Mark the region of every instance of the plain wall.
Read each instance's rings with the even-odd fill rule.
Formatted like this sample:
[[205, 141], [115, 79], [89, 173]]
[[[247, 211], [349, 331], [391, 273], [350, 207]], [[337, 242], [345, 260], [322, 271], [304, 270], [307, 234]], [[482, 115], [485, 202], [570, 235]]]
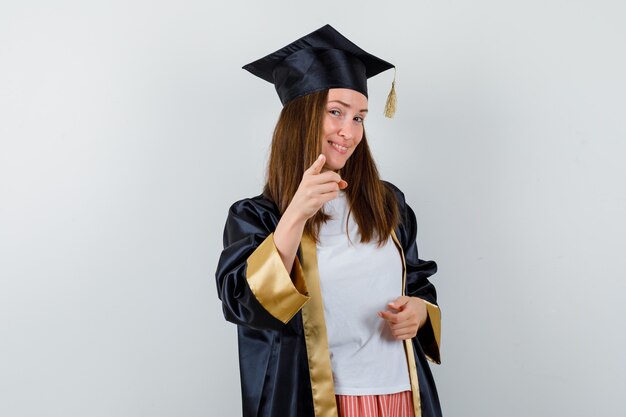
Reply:
[[281, 105], [272, 86], [240, 69], [244, 65], [329, 22], [360, 46], [397, 66], [398, 113], [393, 121], [384, 118], [381, 111], [394, 74], [392, 70], [370, 79], [369, 140], [383, 177], [403, 189], [418, 218], [420, 256], [438, 261], [440, 270], [434, 277], [443, 314], [442, 366], [433, 366], [445, 416], [625, 416], [625, 355], [626, 207], [624, 158], [626, 154], [626, 3], [619, 1], [499, 1], [339, 2], [249, 1], [195, 1], [35, 2], [0, 3], [0, 413], [3, 417], [50, 416], [233, 416], [241, 414], [235, 326], [224, 321], [215, 288], [214, 275], [227, 209], [233, 201], [260, 193], [269, 141]]

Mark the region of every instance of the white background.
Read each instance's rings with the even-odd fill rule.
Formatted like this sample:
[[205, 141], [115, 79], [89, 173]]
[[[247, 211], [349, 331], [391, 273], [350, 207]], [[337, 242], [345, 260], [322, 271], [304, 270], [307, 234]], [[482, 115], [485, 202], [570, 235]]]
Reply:
[[227, 208], [233, 201], [260, 193], [270, 135], [281, 106], [272, 86], [240, 68], [328, 22], [363, 48], [397, 65], [398, 113], [393, 121], [381, 117], [393, 70], [370, 79], [369, 139], [383, 177], [401, 187], [418, 215], [420, 255], [439, 262], [440, 271], [434, 278], [443, 312], [443, 364], [434, 368], [445, 416], [625, 416], [626, 368], [624, 327], [626, 282], [626, 196], [624, 191], [626, 143], [626, 4], [622, 1], [502, 0], [386, 2], [203, 1], [5, 2], [0, 3], [0, 413], [3, 417], [48, 416], [235, 416], [241, 414], [235, 326], [224, 321], [213, 280]]

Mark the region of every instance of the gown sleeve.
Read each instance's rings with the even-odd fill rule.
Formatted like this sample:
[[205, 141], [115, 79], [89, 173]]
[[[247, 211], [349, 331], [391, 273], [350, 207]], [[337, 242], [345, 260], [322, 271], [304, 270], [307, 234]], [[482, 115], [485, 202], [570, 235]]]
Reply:
[[422, 298], [426, 303], [428, 317], [426, 322], [418, 331], [417, 338], [427, 358], [433, 362], [440, 364], [441, 316], [437, 303], [435, 286], [427, 279], [437, 272], [437, 265], [433, 260], [427, 261], [419, 259], [416, 240], [417, 236], [417, 226], [416, 217], [410, 206], [405, 202], [403, 193], [395, 189], [399, 202], [401, 220], [400, 231], [400, 238], [405, 256], [406, 268], [406, 295]]
[[278, 221], [276, 212], [250, 198], [233, 204], [229, 211], [224, 231], [224, 248], [219, 259], [216, 274], [218, 296], [222, 302], [224, 315], [227, 320], [236, 324], [258, 329], [281, 329], [302, 307], [309, 299], [299, 259], [295, 259], [291, 274], [288, 273], [275, 246], [273, 232]]

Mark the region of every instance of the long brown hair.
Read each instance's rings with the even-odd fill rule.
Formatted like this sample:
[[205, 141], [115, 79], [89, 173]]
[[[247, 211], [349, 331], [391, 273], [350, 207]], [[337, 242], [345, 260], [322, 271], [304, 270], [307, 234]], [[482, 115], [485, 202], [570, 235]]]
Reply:
[[[318, 158], [322, 148], [323, 123], [326, 112], [328, 89], [297, 98], [289, 102], [283, 107], [274, 131], [269, 158], [264, 195], [276, 204], [283, 215], [297, 190], [304, 172]], [[377, 241], [378, 245], [384, 244], [399, 221], [399, 214], [395, 195], [380, 179], [379, 174], [371, 154], [364, 130], [362, 139], [345, 165], [339, 172], [342, 178], [347, 181], [348, 186], [345, 190], [353, 217], [359, 228], [361, 242]], [[330, 218], [320, 209], [305, 225], [304, 233], [317, 241], [320, 225]]]

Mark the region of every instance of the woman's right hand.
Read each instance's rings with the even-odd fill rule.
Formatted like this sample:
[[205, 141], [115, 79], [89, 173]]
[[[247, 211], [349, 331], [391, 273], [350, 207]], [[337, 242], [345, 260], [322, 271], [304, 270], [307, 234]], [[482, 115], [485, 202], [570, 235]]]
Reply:
[[303, 232], [306, 221], [314, 215], [327, 202], [337, 197], [339, 190], [347, 188], [347, 183], [336, 172], [330, 171], [322, 172], [326, 159], [324, 155], [320, 155], [316, 161], [305, 171], [298, 188], [285, 212], [279, 221], [274, 234], [274, 242], [288, 273], [291, 271]]
[[322, 172], [326, 159], [322, 153], [317, 159], [304, 173], [299, 186], [293, 198], [286, 211], [289, 211], [303, 222], [312, 217], [325, 203], [336, 198], [339, 190], [345, 189], [348, 185], [346, 181], [342, 180], [339, 174], [333, 171]]

